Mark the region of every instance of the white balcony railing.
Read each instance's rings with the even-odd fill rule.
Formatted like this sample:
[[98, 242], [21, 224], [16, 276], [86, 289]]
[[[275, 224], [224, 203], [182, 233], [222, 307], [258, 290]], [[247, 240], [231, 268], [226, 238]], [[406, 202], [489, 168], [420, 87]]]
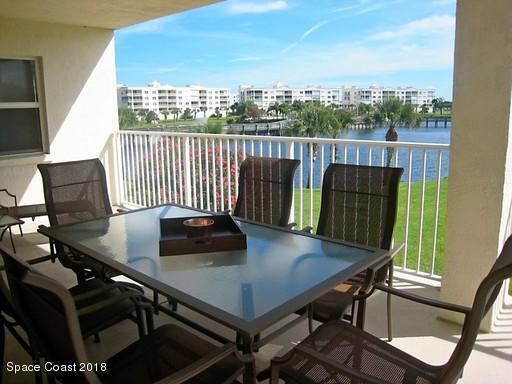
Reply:
[[442, 273], [444, 250], [444, 230], [449, 152], [449, 144], [437, 144], [350, 140], [318, 138], [174, 133], [120, 131], [116, 135], [119, 176], [119, 186], [122, 202], [127, 205], [142, 206], [173, 202], [216, 211], [231, 209], [234, 205], [238, 188], [238, 168], [241, 161], [248, 155], [295, 158], [301, 161], [294, 182], [294, 201], [291, 220], [301, 227], [308, 225], [315, 227], [320, 208], [320, 190], [324, 171], [330, 162], [372, 165], [386, 165], [389, 159], [391, 165], [403, 167], [404, 171], [400, 188], [398, 214], [394, 237], [395, 241], [405, 242], [404, 250], [396, 259], [396, 267], [433, 278], [439, 278]]

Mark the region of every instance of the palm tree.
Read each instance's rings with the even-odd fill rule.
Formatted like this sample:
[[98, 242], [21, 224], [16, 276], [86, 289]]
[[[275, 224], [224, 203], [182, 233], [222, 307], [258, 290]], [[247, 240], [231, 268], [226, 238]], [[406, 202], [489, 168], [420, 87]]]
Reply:
[[169, 112], [168, 110], [164, 110], [160, 112], [164, 115], [164, 120], [167, 120], [168, 114], [169, 116]]
[[148, 109], [141, 109], [137, 111], [137, 115], [141, 121], [145, 120], [146, 117], [149, 111]]
[[304, 108], [305, 107], [305, 103], [303, 101], [299, 100], [294, 100], [292, 104], [291, 105], [293, 114], [296, 115], [301, 112]]
[[[336, 123], [332, 125], [330, 129], [328, 129], [328, 133], [332, 138], [336, 138], [342, 131], [346, 131], [350, 125], [354, 123], [354, 118], [353, 114], [349, 111], [342, 109], [337, 109], [333, 111], [333, 116], [336, 121]], [[334, 161], [336, 161], [338, 157], [338, 149], [336, 145], [334, 147]]]
[[279, 112], [284, 116], [282, 117], [287, 117], [290, 113], [292, 110], [291, 104], [289, 103], [284, 102], [284, 103], [279, 104]]
[[[384, 125], [388, 128], [385, 137], [386, 141], [398, 141], [398, 132], [396, 131], [396, 127], [401, 124], [407, 124], [413, 126], [417, 126], [421, 120], [421, 116], [416, 112], [411, 104], [404, 104], [402, 100], [398, 98], [391, 98], [375, 105], [374, 119], [375, 123]], [[387, 166], [389, 166], [394, 153], [394, 147], [387, 147]]]
[[171, 113], [175, 116], [175, 120], [177, 120], [179, 115], [181, 111], [181, 109], [176, 107], [172, 107], [174, 108], [171, 108]]
[[442, 97], [438, 97], [440, 98], [436, 98], [432, 99], [432, 103], [434, 112], [437, 110], [439, 110], [441, 115], [443, 114], [443, 109], [445, 101]]
[[150, 124], [151, 124], [158, 120], [158, 115], [153, 111], [148, 111], [148, 112], [145, 117], [146, 122]]
[[184, 111], [181, 117], [184, 120], [192, 119], [193, 118], [192, 114], [192, 110], [191, 109], [187, 107]]
[[[300, 112], [295, 120], [295, 128], [300, 135], [314, 138], [321, 134], [325, 134], [336, 130], [339, 124], [333, 113], [333, 110], [319, 103], [307, 103], [301, 112]], [[308, 155], [314, 162], [317, 158], [318, 146], [316, 142], [311, 146], [307, 145]], [[311, 174], [307, 180], [308, 180], [306, 188], [309, 188], [311, 179]]]
[[267, 109], [267, 114], [270, 115], [273, 113], [275, 113], [277, 117], [279, 110], [279, 105], [276, 101], [276, 103], [270, 104], [268, 108]]
[[205, 106], [201, 106], [200, 109], [203, 113], [203, 117], [205, 118], [206, 117], [207, 107]]
[[364, 116], [370, 114], [372, 110], [372, 106], [370, 104], [364, 103], [359, 103], [357, 107], [357, 112], [358, 116]]
[[135, 113], [132, 109], [128, 108], [118, 108], [119, 125], [120, 129], [124, 129], [135, 126], [137, 122], [137, 117]]

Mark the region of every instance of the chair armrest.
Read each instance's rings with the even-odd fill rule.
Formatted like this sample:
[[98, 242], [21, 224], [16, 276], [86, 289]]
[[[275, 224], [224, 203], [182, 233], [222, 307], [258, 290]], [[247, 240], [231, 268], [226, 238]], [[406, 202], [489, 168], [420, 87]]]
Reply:
[[303, 232], [311, 234], [313, 229], [311, 226], [307, 226], [303, 228], [299, 231], [302, 232]]
[[375, 281], [377, 273], [380, 269], [393, 262], [393, 258], [404, 248], [404, 244], [402, 243], [390, 250], [387, 257], [380, 261], [367, 268], [366, 273], [365, 280], [363, 284], [360, 289], [360, 293], [356, 295], [358, 299], [359, 298], [367, 297], [373, 294], [374, 286], [380, 282]]
[[389, 252], [389, 256], [390, 258], [394, 258], [405, 246], [405, 243], [401, 243], [393, 247]]
[[131, 287], [127, 286], [123, 283], [117, 282], [107, 283], [106, 282], [105, 286], [100, 287], [81, 294], [74, 295], [73, 298], [75, 302], [79, 302], [85, 300], [101, 295], [107, 292], [115, 289], [119, 289], [121, 291], [131, 292], [138, 295], [141, 295], [140, 291], [136, 290]]
[[375, 288], [381, 290], [408, 300], [427, 305], [439, 308], [461, 313], [467, 315], [471, 312], [471, 308], [463, 306], [457, 304], [449, 303], [434, 299], [424, 297], [409, 293], [386, 285], [387, 284], [379, 283], [375, 285]]
[[230, 355], [233, 354], [238, 357], [237, 347], [231, 343], [229, 343], [209, 353], [193, 363], [182, 369], [156, 382], [155, 384], [180, 384], [188, 381], [199, 374]]
[[98, 302], [88, 306], [82, 307], [84, 308], [77, 309], [77, 313], [79, 317], [93, 313], [125, 300], [130, 300], [135, 299], [141, 296], [132, 292], [124, 292], [120, 294]]
[[348, 366], [339, 363], [338, 361], [331, 359], [317, 351], [309, 347], [302, 344], [297, 344], [296, 350], [300, 351], [301, 353], [321, 362], [321, 364], [328, 366], [329, 368], [347, 375], [352, 378], [354, 378], [364, 383], [375, 384], [382, 384], [382, 381], [375, 378]]
[[292, 230], [297, 224], [295, 222], [291, 222], [287, 224], [284, 228]]
[[371, 269], [375, 271], [383, 267], [387, 264], [391, 262], [396, 255], [403, 249], [405, 244], [403, 243], [402, 243], [388, 251], [388, 257], [374, 264], [367, 269]]

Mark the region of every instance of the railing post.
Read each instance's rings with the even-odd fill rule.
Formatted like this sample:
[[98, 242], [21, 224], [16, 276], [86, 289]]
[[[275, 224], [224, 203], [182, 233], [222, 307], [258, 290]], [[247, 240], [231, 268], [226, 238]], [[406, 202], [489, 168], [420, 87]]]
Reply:
[[123, 205], [121, 204], [125, 203], [126, 197], [124, 193], [125, 189], [125, 185], [124, 168], [122, 165], [123, 157], [122, 138], [121, 133], [115, 131], [112, 135], [112, 144], [114, 155], [114, 177], [116, 188], [115, 192], [116, 200], [116, 204]]
[[186, 136], [184, 142], [184, 147], [183, 160], [185, 176], [184, 180], [185, 200], [185, 205], [192, 206], [191, 175], [191, 163], [190, 140], [190, 136]]
[[[292, 141], [286, 141], [285, 152], [285, 158], [292, 159], [294, 159], [294, 142]], [[295, 193], [295, 188], [293, 188], [292, 193], [292, 200], [290, 214], [289, 222], [295, 222], [295, 203], [294, 199]]]

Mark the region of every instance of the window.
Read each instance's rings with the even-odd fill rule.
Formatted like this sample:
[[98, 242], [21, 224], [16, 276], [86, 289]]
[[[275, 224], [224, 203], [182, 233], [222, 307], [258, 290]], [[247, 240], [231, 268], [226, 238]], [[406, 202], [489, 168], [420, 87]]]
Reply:
[[35, 59], [0, 58], [0, 155], [6, 155], [30, 153], [40, 153], [44, 151], [43, 145], [40, 98], [38, 88], [37, 64]]

